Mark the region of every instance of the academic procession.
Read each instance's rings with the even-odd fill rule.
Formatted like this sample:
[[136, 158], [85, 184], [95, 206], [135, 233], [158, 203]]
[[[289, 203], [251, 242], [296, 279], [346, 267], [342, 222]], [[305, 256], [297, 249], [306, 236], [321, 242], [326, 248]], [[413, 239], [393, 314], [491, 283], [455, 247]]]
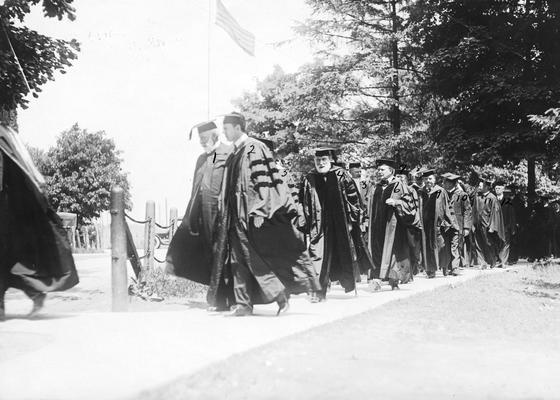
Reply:
[[[488, 176], [480, 177], [477, 186], [468, 185], [465, 178], [451, 172], [439, 174], [427, 165], [410, 169], [391, 158], [378, 159], [366, 169], [358, 162], [349, 163], [348, 170], [339, 162], [336, 148], [318, 148], [313, 151], [314, 168], [296, 183], [275, 149], [277, 145], [271, 140], [251, 137], [246, 132], [246, 121], [241, 113], [230, 113], [221, 118], [224, 135], [219, 134], [217, 121], [206, 121], [193, 128], [205, 152], [197, 159], [191, 198], [181, 224], [170, 244], [166, 260], [166, 272], [207, 285], [208, 312], [225, 312], [232, 316], [252, 315], [255, 305], [276, 302], [279, 315], [289, 310], [289, 296], [306, 293], [311, 302], [326, 302], [331, 285], [339, 285], [352, 297], [356, 292], [356, 283], [367, 280], [371, 290], [396, 289], [405, 284], [413, 285], [415, 277], [422, 275], [431, 279], [441, 274], [451, 280], [466, 268], [500, 268], [516, 263], [519, 257], [517, 216], [521, 211], [513, 203], [519, 200], [505, 184]], [[370, 171], [370, 177], [365, 177], [364, 170]]]
[[[393, 61], [379, 82], [390, 86], [371, 86], [370, 76], [362, 77], [369, 87], [391, 95], [372, 94], [374, 99], [351, 110], [335, 110], [351, 100], [336, 97], [345, 92], [365, 94], [366, 88], [354, 88], [355, 81], [320, 64], [305, 67], [300, 74], [286, 74], [279, 69], [257, 88], [260, 92], [237, 101], [239, 111], [210, 117], [215, 90], [211, 90], [211, 71], [219, 62], [211, 53], [213, 25], [219, 27], [245, 57], [255, 57], [256, 36], [239, 23], [221, 0], [208, 1], [206, 118], [188, 132], [190, 150], [199, 142], [204, 152], [196, 160], [189, 202], [162, 263], [167, 274], [207, 286], [207, 310], [235, 316], [250, 316], [258, 304], [276, 303], [278, 315], [289, 311], [290, 296], [306, 294], [312, 303], [328, 301], [330, 288], [339, 284], [349, 296], [357, 295], [356, 283], [366, 282], [371, 291], [396, 290], [422, 276], [432, 280], [440, 274], [450, 280], [468, 268], [503, 268], [522, 259], [534, 262], [560, 256], [560, 210], [555, 183], [554, 126], [559, 109], [539, 108], [531, 97], [531, 109], [547, 113], [513, 117], [509, 108], [502, 122], [483, 117], [496, 125], [477, 132], [477, 126], [464, 123], [475, 114], [463, 115], [468, 107], [455, 109], [456, 121], [446, 121], [455, 114], [440, 114], [443, 129], [439, 136], [456, 135], [445, 140], [435, 139], [430, 130], [436, 123], [421, 122], [430, 129], [415, 136], [405, 132], [407, 120], [427, 118], [440, 112], [437, 106], [427, 112], [422, 104], [405, 104], [398, 60], [399, 47], [394, 36], [385, 37], [386, 27], [376, 33], [392, 50], [384, 55]], [[108, 209], [110, 187], [127, 178], [116, 173], [112, 181], [94, 185], [94, 173], [81, 166], [77, 171], [52, 169], [38, 151], [30, 152], [17, 133], [16, 105], [26, 106], [28, 92], [36, 98], [46, 78], [35, 75], [37, 59], [27, 59], [13, 21], [29, 11], [18, 3], [2, 2], [0, 9], [3, 36], [1, 50], [10, 68], [4, 86], [18, 89], [3, 102], [0, 143], [0, 320], [5, 318], [4, 294], [10, 287], [23, 291], [32, 301], [31, 317], [41, 310], [48, 292], [68, 290], [79, 282], [70, 244], [57, 212], [76, 211], [81, 221], [91, 219], [82, 210], [91, 206], [87, 200], [64, 199], [75, 187], [88, 183], [82, 190], [102, 197], [92, 217]], [[540, 139], [547, 152], [536, 156], [540, 148], [533, 142], [527, 144], [530, 153], [522, 152], [522, 138], [513, 139], [513, 133], [498, 133], [511, 118], [527, 120], [536, 127], [522, 126], [527, 131], [542, 129]], [[394, 1], [383, 2], [364, 12], [387, 17], [387, 25], [398, 32], [400, 18], [409, 18], [422, 33], [424, 20], [417, 21]], [[63, 59], [51, 68], [64, 70], [77, 55], [78, 47], [74, 42], [57, 41]], [[520, 189], [518, 176], [510, 174], [508, 183], [493, 172], [499, 170], [486, 160], [486, 155], [528, 176]], [[43, 5], [46, 16], [76, 18], [70, 1], [63, 7]], [[276, 121], [281, 106], [273, 102], [276, 97], [295, 101]], [[415, 18], [429, 18], [431, 7], [418, 3]], [[66, 188], [55, 180], [66, 172], [74, 181]], [[314, 12], [339, 13], [338, 8], [330, 9], [315, 3]], [[498, 132], [484, 147], [480, 138], [489, 132]], [[120, 293], [126, 293], [126, 277], [120, 277]], [[322, 30], [309, 21], [312, 36]], [[417, 107], [416, 114], [406, 115], [405, 108]], [[379, 98], [390, 98], [391, 106], [385, 107]], [[535, 181], [538, 170], [543, 182]], [[485, 15], [483, 5], [475, 9]], [[507, 146], [496, 139], [507, 138]], [[264, 91], [276, 86], [272, 94]]]

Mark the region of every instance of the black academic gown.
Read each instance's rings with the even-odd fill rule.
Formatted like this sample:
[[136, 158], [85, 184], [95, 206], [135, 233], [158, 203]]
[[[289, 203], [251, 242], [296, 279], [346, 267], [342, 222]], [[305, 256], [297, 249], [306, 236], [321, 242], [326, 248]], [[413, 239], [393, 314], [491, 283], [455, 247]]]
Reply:
[[[218, 203], [226, 161], [234, 148], [229, 145], [221, 144], [214, 151], [200, 155], [196, 163], [191, 197], [181, 224], [171, 241], [166, 258], [166, 271], [180, 277], [188, 279], [206, 285], [210, 285], [215, 242], [214, 237], [218, 211]], [[217, 303], [212, 305], [226, 308], [233, 303], [233, 289], [227, 276], [215, 283], [216, 287], [209, 289], [218, 293]]]
[[[295, 294], [316, 291], [320, 287], [307, 251], [303, 234], [296, 229], [295, 225], [298, 214], [293, 199], [285, 181], [276, 167], [271, 152], [261, 141], [248, 137], [227, 160], [221, 197], [216, 238], [216, 248], [212, 273], [211, 284], [219, 279], [229, 266], [232, 270], [236, 303], [250, 307], [254, 304], [266, 304], [277, 300], [282, 293]], [[265, 221], [259, 229], [255, 227], [253, 221], [255, 217], [262, 217]], [[208, 299], [209, 303], [215, 302], [215, 293], [209, 290]]]
[[[43, 190], [36, 185], [16, 153], [7, 154], [2, 148], [0, 156], [2, 165], [2, 172], [0, 192], [0, 301], [2, 301], [5, 291], [11, 286], [22, 290], [31, 297], [41, 292], [63, 291], [75, 286], [79, 281], [67, 235], [57, 214], [50, 206]], [[8, 142], [1, 146], [9, 146]]]
[[434, 275], [438, 269], [442, 269], [445, 274], [452, 258], [450, 252], [446, 251], [446, 241], [449, 243], [456, 240], [456, 236], [458, 231], [458, 227], [452, 206], [451, 206], [448, 194], [441, 186], [435, 185], [428, 194], [428, 198], [424, 205], [423, 215], [426, 240], [426, 265], [428, 275]]
[[490, 192], [482, 193], [480, 192], [476, 194], [473, 203], [473, 214], [474, 242], [477, 259], [477, 263], [485, 267], [489, 266], [493, 267], [498, 259], [499, 251], [503, 244], [505, 237], [505, 232], [502, 213], [500, 203], [494, 194]]
[[[464, 231], [467, 230], [471, 235], [472, 223], [472, 208], [469, 196], [462, 190], [457, 188], [449, 194], [451, 205], [454, 211], [457, 224], [458, 232], [457, 251], [460, 262], [453, 266], [455, 267], [461, 265], [467, 268], [470, 264], [470, 258], [467, 253], [466, 249]], [[454, 249], [450, 250], [454, 253]]]
[[515, 208], [511, 199], [504, 196], [502, 199], [499, 199], [502, 211], [504, 226], [504, 241], [502, 246], [499, 252], [499, 258], [501, 263], [505, 265], [510, 261], [510, 254], [513, 236], [517, 233], [517, 219], [516, 215]]
[[409, 186], [409, 188], [414, 204], [416, 210], [414, 222], [409, 226], [407, 226], [407, 233], [410, 250], [412, 275], [416, 275], [420, 270], [424, 271], [426, 269], [425, 265], [426, 253], [426, 245], [424, 232], [423, 213], [424, 193], [418, 185], [414, 184]]
[[[369, 231], [369, 245], [374, 265], [373, 279], [391, 280], [397, 283], [407, 279], [411, 273], [411, 257], [407, 231], [415, 222], [417, 210], [412, 195], [407, 187], [399, 179], [394, 178], [384, 185], [380, 183], [376, 185], [369, 197], [368, 214], [370, 218]], [[397, 201], [395, 206], [386, 205], [387, 199], [393, 199]]]
[[355, 289], [355, 282], [360, 282], [360, 273], [367, 273], [373, 266], [371, 257], [361, 234], [360, 226], [362, 219], [362, 210], [358, 190], [349, 173], [340, 167], [334, 166], [325, 174], [321, 174], [316, 171], [309, 173], [303, 180], [300, 196], [306, 221], [305, 231], [309, 236], [309, 252], [315, 266], [315, 270], [320, 274], [320, 281], [323, 293], [326, 293], [329, 281], [338, 281], [347, 293]]

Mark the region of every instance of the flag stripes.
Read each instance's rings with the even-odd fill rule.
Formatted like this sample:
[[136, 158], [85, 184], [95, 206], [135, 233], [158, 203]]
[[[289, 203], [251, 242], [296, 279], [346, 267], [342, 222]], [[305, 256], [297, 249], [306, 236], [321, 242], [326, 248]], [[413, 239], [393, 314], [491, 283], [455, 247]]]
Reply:
[[250, 55], [254, 57], [255, 49], [255, 36], [250, 32], [242, 28], [225, 7], [221, 1], [222, 0], [217, 0], [216, 15], [216, 24], [224, 29], [235, 42], [246, 52]]

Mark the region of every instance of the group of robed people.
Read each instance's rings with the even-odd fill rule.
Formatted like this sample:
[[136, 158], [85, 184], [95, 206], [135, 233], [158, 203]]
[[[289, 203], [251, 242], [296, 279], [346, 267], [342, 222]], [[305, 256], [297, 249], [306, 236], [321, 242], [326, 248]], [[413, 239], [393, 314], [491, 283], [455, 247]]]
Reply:
[[356, 284], [365, 276], [374, 290], [380, 289], [383, 281], [393, 289], [409, 282], [423, 270], [432, 279], [440, 269], [444, 275], [457, 275], [460, 268], [470, 266], [474, 260], [484, 267], [497, 265], [507, 251], [508, 243], [500, 201], [490, 190], [490, 182], [482, 180], [480, 190], [472, 197], [462, 189], [459, 176], [449, 173], [442, 175], [444, 187], [438, 186], [434, 169], [399, 170], [394, 159], [377, 159], [375, 181], [362, 179], [360, 163], [351, 163], [349, 170], [337, 163], [335, 149], [319, 148], [314, 151], [314, 168], [297, 184], [274, 150], [274, 144], [269, 140], [249, 137], [245, 131], [245, 119], [240, 113], [231, 113], [223, 118], [223, 131], [229, 145], [222, 141], [215, 121], [199, 124], [191, 132], [196, 131], [204, 152], [197, 160], [190, 200], [184, 217], [168, 248], [166, 271], [209, 286], [207, 298], [210, 311], [229, 311], [232, 316], [251, 315], [254, 305], [277, 302], [279, 314], [288, 309], [290, 294], [308, 293], [312, 302], [324, 301], [331, 283], [337, 282], [348, 292], [356, 291]]

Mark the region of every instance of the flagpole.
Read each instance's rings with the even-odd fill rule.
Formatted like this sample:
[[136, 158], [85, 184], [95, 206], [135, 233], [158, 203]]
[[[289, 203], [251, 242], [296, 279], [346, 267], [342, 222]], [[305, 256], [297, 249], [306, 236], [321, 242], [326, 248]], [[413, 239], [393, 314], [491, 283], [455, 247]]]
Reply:
[[29, 93], [31, 92], [31, 89], [23, 69], [18, 58], [16, 53], [9, 38], [7, 30], [3, 20], [0, 17], [0, 24], [2, 27], [2, 29], [7, 40], [9, 47], [17, 65], [22, 78], [25, 85]]
[[207, 58], [208, 56], [207, 63], [207, 118], [209, 121], [211, 110], [210, 112], [211, 100], [211, 82], [210, 84], [211, 76], [211, 59], [212, 25], [212, 4], [214, 0], [208, 0], [208, 39]]

